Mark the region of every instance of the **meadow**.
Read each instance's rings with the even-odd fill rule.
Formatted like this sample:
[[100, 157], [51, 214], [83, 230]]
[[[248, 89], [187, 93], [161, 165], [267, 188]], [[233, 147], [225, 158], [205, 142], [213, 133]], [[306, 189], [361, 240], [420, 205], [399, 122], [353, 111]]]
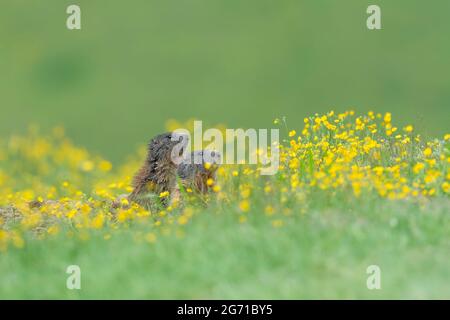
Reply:
[[[81, 30], [66, 29], [68, 0], [25, 1], [3, 0], [0, 13], [0, 298], [235, 298], [450, 298], [449, 158], [450, 46], [448, 39], [450, 2], [446, 0], [425, 1], [313, 0], [236, 0], [136, 1], [76, 0], [81, 9]], [[125, 201], [120, 208], [111, 208], [111, 200], [131, 191], [130, 182], [145, 155], [145, 144], [156, 134], [179, 127], [190, 127], [195, 118], [214, 128], [281, 128], [281, 168], [275, 176], [259, 176], [258, 165], [222, 166], [207, 198], [185, 189], [183, 203], [151, 213]], [[382, 30], [367, 30], [367, 7], [373, 3], [381, 6]], [[67, 266], [78, 265], [81, 269], [81, 290], [67, 290]], [[366, 269], [373, 264], [381, 269], [381, 290], [368, 290]]]
[[[213, 191], [204, 197], [189, 189], [183, 190], [183, 200], [164, 209], [151, 212], [123, 199], [121, 208], [113, 208], [110, 203], [120, 195], [131, 191], [130, 182], [145, 153], [144, 145], [120, 165], [116, 166], [100, 156], [72, 143], [60, 126], [47, 133], [31, 126], [26, 134], [0, 140], [0, 284], [0, 298], [228, 298], [238, 299], [273, 298], [450, 298], [450, 288], [446, 282], [450, 275], [449, 250], [450, 135], [428, 139], [421, 136], [412, 125], [396, 126], [394, 114], [371, 112], [360, 114], [350, 111], [339, 113], [313, 114], [292, 126], [283, 118], [273, 120], [273, 126], [283, 130], [283, 141], [277, 147], [281, 152], [279, 172], [273, 176], [260, 176], [258, 165], [222, 165], [215, 181], [208, 181]], [[66, 267], [77, 264], [81, 269], [81, 290], [66, 289]], [[375, 264], [381, 268], [381, 290], [368, 290], [366, 268]], [[168, 121], [167, 130], [191, 124]]]

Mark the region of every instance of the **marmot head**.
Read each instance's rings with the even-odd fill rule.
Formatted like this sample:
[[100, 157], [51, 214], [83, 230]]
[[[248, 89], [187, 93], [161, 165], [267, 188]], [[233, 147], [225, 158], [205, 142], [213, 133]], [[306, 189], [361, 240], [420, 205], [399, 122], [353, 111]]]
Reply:
[[178, 175], [183, 179], [188, 179], [193, 177], [199, 174], [204, 176], [213, 177], [218, 168], [221, 163], [221, 156], [220, 152], [212, 150], [201, 150], [192, 152], [190, 156], [181, 163], [178, 168]]
[[148, 155], [147, 160], [150, 166], [155, 164], [160, 165], [164, 164], [176, 167], [182, 162], [183, 156], [187, 145], [189, 141], [189, 137], [183, 134], [167, 132], [159, 135], [153, 138], [150, 142], [148, 148]]
[[202, 171], [207, 172], [215, 172], [218, 168], [222, 161], [220, 152], [213, 150], [199, 150], [201, 151], [196, 151], [192, 152], [191, 156], [193, 159], [193, 164], [201, 164]]

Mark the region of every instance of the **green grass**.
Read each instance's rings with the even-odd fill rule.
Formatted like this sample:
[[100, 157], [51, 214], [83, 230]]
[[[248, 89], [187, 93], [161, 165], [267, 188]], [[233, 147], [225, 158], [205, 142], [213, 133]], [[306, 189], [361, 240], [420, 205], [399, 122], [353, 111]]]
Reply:
[[[424, 206], [403, 202], [361, 200], [329, 206], [321, 199], [304, 214], [298, 214], [301, 208], [297, 208], [282, 228], [273, 228], [268, 218], [257, 208], [248, 213], [249, 219], [244, 225], [238, 222], [236, 213], [212, 206], [197, 216], [185, 227], [185, 237], [179, 238], [173, 234], [162, 236], [153, 244], [132, 240], [140, 231], [139, 224], [117, 234], [107, 241], [95, 234], [87, 241], [63, 238], [44, 241], [31, 241], [24, 249], [11, 249], [0, 258], [0, 298], [41, 298], [60, 299], [64, 298], [161, 299], [179, 298], [190, 299], [314, 299], [318, 298], [333, 299], [388, 299], [427, 298], [450, 299], [450, 264], [448, 259], [450, 226], [448, 199], [433, 199]], [[81, 290], [66, 290], [66, 267], [73, 264], [81, 266]], [[381, 290], [368, 290], [366, 286], [366, 268], [373, 263], [381, 268]]]
[[222, 122], [230, 128], [265, 128], [274, 117], [283, 116], [298, 122], [315, 112], [322, 113], [334, 108], [338, 111], [354, 108], [361, 113], [371, 109], [396, 113], [400, 125], [412, 122], [423, 134], [438, 136], [448, 132], [450, 72], [450, 44], [448, 40], [450, 1], [434, 0], [432, 4], [422, 0], [397, 1], [377, 0], [382, 10], [382, 31], [369, 31], [366, 27], [366, 9], [374, 1], [364, 0], [286, 0], [280, 1], [258, 0], [189, 0], [185, 1], [135, 0], [132, 5], [121, 1], [92, 0], [78, 0], [82, 13], [82, 31], [66, 30], [66, 9], [72, 0], [20, 1], [3, 1], [0, 13], [1, 29], [0, 76], [0, 136], [24, 130], [31, 121], [46, 128], [62, 123], [76, 143], [97, 151], [118, 163], [151, 137], [162, 131], [168, 118], [185, 119], [192, 117], [214, 124]]

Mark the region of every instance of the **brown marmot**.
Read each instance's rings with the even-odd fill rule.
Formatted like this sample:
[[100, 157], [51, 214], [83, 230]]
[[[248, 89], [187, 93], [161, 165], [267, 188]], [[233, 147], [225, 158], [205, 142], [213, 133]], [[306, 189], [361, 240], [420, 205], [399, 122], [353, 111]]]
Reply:
[[183, 161], [178, 167], [178, 174], [184, 187], [186, 188], [190, 188], [194, 191], [205, 195], [210, 189], [211, 185], [208, 185], [208, 180], [216, 181], [216, 172], [221, 162], [221, 156], [220, 152], [211, 150], [201, 150], [192, 152], [189, 158], [183, 160]]
[[[137, 203], [145, 208], [150, 209], [160, 206], [167, 206], [171, 199], [178, 197], [177, 192], [177, 169], [178, 165], [182, 160], [183, 154], [189, 141], [188, 136], [176, 133], [163, 133], [153, 138], [148, 145], [148, 152], [147, 157], [144, 163], [133, 179], [133, 191], [128, 197], [129, 200]], [[159, 197], [162, 192], [169, 192], [169, 196], [161, 198]]]

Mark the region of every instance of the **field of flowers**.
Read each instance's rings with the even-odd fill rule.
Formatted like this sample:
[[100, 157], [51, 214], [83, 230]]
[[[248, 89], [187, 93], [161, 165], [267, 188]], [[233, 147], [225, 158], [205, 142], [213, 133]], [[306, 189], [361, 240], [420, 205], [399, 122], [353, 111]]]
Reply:
[[[423, 139], [412, 126], [396, 127], [391, 114], [368, 113], [361, 116], [350, 111], [338, 114], [332, 111], [324, 115], [314, 115], [292, 126], [284, 119], [275, 119], [273, 123], [285, 133], [278, 147], [280, 151], [280, 168], [275, 176], [261, 176], [257, 165], [224, 165], [219, 168], [216, 181], [208, 181], [214, 192], [203, 197], [188, 189], [183, 193], [183, 201], [158, 212], [150, 212], [124, 199], [118, 207], [111, 204], [122, 195], [131, 192], [130, 182], [146, 153], [143, 147], [125, 163], [117, 167], [107, 160], [73, 144], [59, 127], [44, 133], [32, 126], [27, 135], [0, 139], [0, 297], [95, 298], [255, 298], [450, 297], [450, 289], [444, 282], [449, 279], [450, 219], [450, 134], [434, 139]], [[366, 266], [377, 263], [384, 272], [383, 289], [377, 294], [365, 288]], [[65, 267], [77, 263], [83, 271], [83, 289], [75, 292], [65, 289]], [[184, 126], [174, 121], [169, 121], [168, 130]]]

